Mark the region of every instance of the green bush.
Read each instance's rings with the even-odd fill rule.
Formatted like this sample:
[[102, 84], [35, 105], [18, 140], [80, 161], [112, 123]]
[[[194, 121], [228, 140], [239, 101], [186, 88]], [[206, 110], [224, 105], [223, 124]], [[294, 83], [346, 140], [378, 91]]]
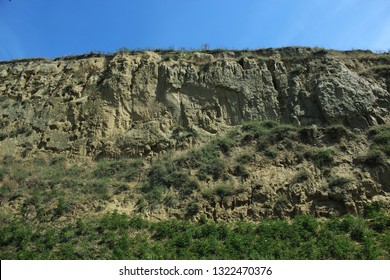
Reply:
[[237, 163], [242, 164], [247, 164], [253, 161], [254, 159], [254, 154], [246, 153], [244, 153], [240, 155], [236, 158]]
[[198, 204], [197, 203], [192, 201], [192, 202], [189, 203], [187, 207], [187, 216], [192, 217], [199, 213], [200, 208]]
[[96, 195], [97, 197], [102, 198], [108, 198], [109, 196], [109, 189], [108, 185], [109, 183], [107, 179], [105, 178], [98, 178], [100, 179], [95, 179], [88, 181], [88, 183], [86, 187], [90, 194]]
[[300, 215], [294, 217], [294, 222], [293, 224], [299, 233], [299, 234], [303, 240], [309, 240], [312, 238], [317, 236], [317, 233], [319, 226], [318, 220], [311, 216], [304, 216]]
[[0, 169], [0, 180], [4, 180], [3, 179], [8, 172], [8, 168], [4, 167], [5, 166], [1, 166]]
[[212, 149], [220, 150], [223, 154], [228, 155], [232, 148], [233, 144], [232, 140], [228, 138], [219, 138], [215, 140], [213, 140], [209, 145], [214, 148]]
[[374, 202], [366, 205], [365, 210], [365, 217], [369, 219], [368, 221], [368, 225], [369, 227], [377, 232], [381, 233], [386, 231], [386, 230], [390, 229], [390, 215], [386, 213], [383, 203], [378, 202]]
[[222, 178], [226, 171], [226, 166], [225, 161], [219, 158], [214, 158], [214, 159], [207, 161], [209, 162], [204, 162], [200, 167], [198, 172], [201, 173], [209, 175], [215, 180]]
[[174, 163], [163, 160], [160, 160], [153, 163], [149, 172], [148, 173], [148, 180], [143, 186], [141, 190], [145, 193], [147, 198], [154, 201], [161, 201], [163, 197], [164, 192], [168, 189], [172, 188], [178, 191], [183, 196], [188, 196], [194, 191], [199, 188], [198, 182], [189, 176], [186, 172], [177, 170], [177, 167]]
[[292, 180], [292, 183], [301, 183], [307, 181], [310, 177], [310, 173], [305, 169], [299, 171], [297, 171], [299, 172], [295, 174]]
[[279, 153], [276, 149], [272, 148], [268, 148], [264, 151], [264, 155], [271, 159], [275, 159], [278, 155]]
[[369, 135], [372, 137], [374, 144], [371, 148], [372, 149], [378, 149], [382, 151], [388, 156], [390, 156], [390, 127], [384, 125], [382, 126], [375, 127], [369, 130]]
[[127, 180], [130, 181], [135, 180], [139, 175], [144, 164], [144, 163], [143, 159], [134, 159], [127, 165], [122, 175], [122, 178]]
[[369, 150], [366, 155], [360, 158], [359, 159], [359, 160], [369, 166], [374, 167], [378, 165], [384, 164], [386, 159], [384, 153], [380, 150], [376, 148]]
[[359, 242], [363, 242], [370, 234], [370, 232], [366, 225], [364, 220], [360, 218], [358, 218], [350, 233], [350, 237], [354, 240]]
[[123, 179], [131, 181], [131, 180], [135, 180], [137, 176], [140, 172], [143, 165], [143, 160], [141, 159], [127, 160], [129, 159], [112, 160], [102, 159], [97, 162], [97, 165], [93, 173], [94, 176], [99, 178], [108, 177], [115, 177], [119, 179]]
[[219, 183], [215, 188], [215, 194], [216, 194], [221, 197], [229, 196], [230, 195], [234, 194], [234, 189], [232, 185], [228, 183]]
[[297, 133], [296, 134], [297, 130], [296, 127], [293, 126], [288, 124], [280, 124], [280, 125], [273, 127], [270, 132], [270, 135], [272, 143], [275, 143], [280, 141], [284, 139], [293, 139], [296, 137]]
[[379, 214], [383, 212], [384, 212], [383, 205], [383, 203], [381, 202], [371, 202], [373, 203], [368, 203], [365, 207], [365, 217], [372, 218], [376, 217]]
[[330, 148], [315, 148], [305, 152], [304, 156], [308, 159], [312, 160], [314, 163], [320, 167], [324, 166], [328, 166], [334, 163], [334, 150]]
[[241, 128], [242, 132], [248, 137], [252, 139], [259, 139], [259, 138], [268, 136], [269, 132], [269, 129], [277, 125], [278, 124], [274, 123], [251, 122], [249, 123], [243, 124]]
[[347, 128], [342, 125], [340, 125], [336, 124], [325, 128], [324, 134], [326, 134], [330, 140], [331, 140], [334, 142], [340, 142], [342, 138], [349, 138], [353, 136], [353, 134], [348, 131]]
[[246, 179], [250, 177], [250, 174], [248, 170], [241, 164], [237, 164], [233, 169], [232, 175], [240, 177], [245, 180]]
[[340, 224], [340, 228], [342, 232], [349, 232], [353, 229], [356, 222], [356, 218], [351, 215], [346, 215], [341, 219]]
[[57, 206], [55, 209], [55, 215], [58, 217], [63, 215], [67, 213], [71, 208], [71, 206], [69, 202], [67, 201], [62, 197], [60, 197], [58, 201]]
[[25, 180], [30, 176], [32, 172], [23, 166], [15, 166], [10, 173], [10, 177], [16, 181], [20, 184], [24, 184]]
[[208, 175], [205, 171], [204, 168], [203, 170], [199, 170], [196, 174], [195, 176], [201, 181], [206, 181], [208, 179]]

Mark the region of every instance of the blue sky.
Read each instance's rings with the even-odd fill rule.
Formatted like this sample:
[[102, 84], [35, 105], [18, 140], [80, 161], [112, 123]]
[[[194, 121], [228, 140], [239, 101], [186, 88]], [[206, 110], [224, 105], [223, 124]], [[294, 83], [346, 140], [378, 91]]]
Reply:
[[130, 49], [181, 48], [196, 49], [207, 43], [212, 48], [249, 49], [290, 46], [307, 46], [337, 49], [370, 49], [374, 51], [388, 51], [390, 47], [390, 0], [196, 0], [10, 0], [0, 0], [0, 60], [31, 57], [45, 57], [49, 58], [86, 53], [93, 51], [112, 52], [125, 47]]

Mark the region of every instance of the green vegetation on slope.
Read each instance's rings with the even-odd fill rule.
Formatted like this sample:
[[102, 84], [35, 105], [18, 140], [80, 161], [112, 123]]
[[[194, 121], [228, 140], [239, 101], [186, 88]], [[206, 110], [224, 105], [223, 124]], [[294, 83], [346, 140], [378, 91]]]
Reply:
[[290, 222], [278, 220], [265, 220], [259, 223], [239, 222], [232, 224], [211, 222], [203, 217], [196, 223], [186, 221], [170, 220], [159, 222], [148, 222], [136, 216], [130, 217], [116, 212], [105, 215], [97, 219], [80, 219], [73, 223], [57, 227], [49, 228], [15, 219], [3, 220], [0, 232], [0, 259], [390, 259], [390, 216], [374, 204], [365, 219], [348, 216], [321, 221], [309, 216], [297, 216]]
[[[381, 125], [356, 134], [340, 125], [325, 127], [298, 127], [267, 121], [249, 123], [239, 126], [201, 146], [182, 152], [172, 151], [148, 161], [141, 158], [101, 159], [97, 161], [70, 159], [60, 155], [50, 156], [43, 154], [23, 159], [7, 156], [0, 160], [0, 258], [5, 259], [96, 259], [126, 258], [135, 259], [258, 259], [389, 259], [389, 206], [370, 202], [373, 196], [386, 194], [386, 178], [380, 172], [389, 168], [390, 142], [389, 126]], [[277, 167], [287, 173], [284, 181], [271, 184], [276, 172], [262, 183], [262, 178]], [[140, 217], [149, 217], [166, 210], [158, 219], [167, 219], [161, 222], [151, 222]], [[266, 218], [279, 217], [292, 220], [275, 220]], [[128, 214], [111, 213], [115, 209]], [[350, 207], [351, 201], [361, 208]], [[321, 219], [301, 214], [312, 214]]]

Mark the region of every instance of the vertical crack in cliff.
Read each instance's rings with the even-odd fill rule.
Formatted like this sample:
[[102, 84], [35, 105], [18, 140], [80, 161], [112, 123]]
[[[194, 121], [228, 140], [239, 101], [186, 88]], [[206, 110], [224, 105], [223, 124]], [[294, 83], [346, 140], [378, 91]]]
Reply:
[[131, 122], [134, 122], [135, 118], [136, 120], [135, 113], [135, 101], [137, 97], [134, 91], [135, 91], [136, 80], [136, 76], [138, 72], [142, 65], [142, 62], [140, 62], [140, 63], [136, 65], [135, 69], [132, 69], [132, 77], [130, 85], [130, 100], [131, 104], [130, 105], [130, 109], [128, 109], [122, 95], [121, 100], [122, 104], [124, 104], [125, 111], [128, 113], [131, 119]]

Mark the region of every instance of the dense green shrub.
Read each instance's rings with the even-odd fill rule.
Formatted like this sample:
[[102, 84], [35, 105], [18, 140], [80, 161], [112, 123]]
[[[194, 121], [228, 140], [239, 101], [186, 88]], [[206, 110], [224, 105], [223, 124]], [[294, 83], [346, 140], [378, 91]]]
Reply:
[[200, 208], [198, 204], [199, 203], [197, 203], [193, 201], [189, 203], [187, 207], [187, 214], [189, 217], [193, 217], [194, 216], [199, 212]]
[[[115, 211], [94, 219], [84, 218], [65, 225], [59, 225], [49, 228], [39, 224], [35, 226], [17, 219], [1, 221], [0, 234], [0, 259], [170, 259], [389, 259], [390, 238], [388, 232], [374, 234], [367, 226], [366, 221], [350, 216], [322, 221], [309, 216], [297, 216], [290, 222], [278, 220], [263, 220], [257, 223], [241, 222], [230, 224], [223, 222], [215, 222], [203, 217], [201, 221], [193, 223], [186, 221], [171, 220], [156, 222], [148, 222], [137, 216], [130, 217]], [[188, 217], [198, 214], [199, 206], [194, 202], [188, 206]]]
[[140, 175], [142, 167], [143, 167], [144, 163], [143, 159], [142, 159], [138, 158], [140, 159], [135, 159], [130, 162], [122, 174], [122, 178], [126, 180], [130, 181], [134, 180]]
[[365, 217], [368, 218], [368, 227], [377, 232], [382, 233], [390, 229], [390, 215], [387, 214], [384, 207], [383, 208], [383, 203], [378, 202], [374, 202], [366, 205], [365, 210]]
[[351, 230], [350, 235], [353, 241], [354, 240], [359, 242], [363, 242], [370, 234], [371, 233], [366, 224], [364, 220], [360, 218], [358, 218], [355, 224]]

